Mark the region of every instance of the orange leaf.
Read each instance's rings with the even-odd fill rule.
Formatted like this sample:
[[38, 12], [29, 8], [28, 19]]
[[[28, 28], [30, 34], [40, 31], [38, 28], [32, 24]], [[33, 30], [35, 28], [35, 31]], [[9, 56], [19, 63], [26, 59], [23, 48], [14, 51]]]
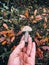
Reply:
[[40, 35], [37, 31], [36, 33], [37, 37], [40, 38], [42, 37]]
[[15, 38], [15, 37], [14, 35], [11, 39], [11, 42], [13, 42]]
[[48, 41], [48, 38], [46, 36], [45, 41], [49, 42]]
[[3, 40], [2, 45], [4, 45], [8, 42], [6, 41], [4, 41]]
[[28, 19], [29, 15], [28, 10], [25, 11], [25, 15]]
[[14, 49], [17, 47], [14, 45], [13, 48]]
[[22, 31], [20, 31], [15, 35], [18, 36], [22, 34]]
[[44, 28], [47, 28], [47, 26], [45, 22], [43, 25]]
[[4, 34], [3, 35], [5, 34], [13, 32], [11, 31], [13, 30], [9, 30], [7, 31], [1, 31], [0, 34]]
[[15, 44], [11, 49], [12, 52], [16, 47]]
[[36, 38], [34, 39], [38, 46], [40, 45], [40, 41]]
[[15, 34], [13, 33], [8, 33], [9, 38], [10, 37], [15, 36]]
[[35, 55], [41, 58], [43, 58], [43, 51], [39, 48], [37, 48], [36, 54], [38, 55]]

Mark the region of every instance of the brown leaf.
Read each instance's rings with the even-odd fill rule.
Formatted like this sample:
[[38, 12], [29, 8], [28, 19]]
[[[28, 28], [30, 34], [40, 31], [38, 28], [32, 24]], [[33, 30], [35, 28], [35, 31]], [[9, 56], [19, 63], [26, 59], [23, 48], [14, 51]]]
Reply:
[[49, 46], [43, 46], [40, 48], [43, 48], [45, 50], [49, 50]]
[[8, 29], [8, 25], [5, 23], [3, 23], [3, 26], [7, 29]]
[[40, 42], [40, 44], [45, 44], [45, 42], [48, 42], [48, 38], [46, 37], [45, 39], [41, 39]]
[[36, 33], [37, 37], [40, 38], [42, 37], [40, 35], [37, 31]]
[[36, 38], [34, 38], [34, 39], [38, 46], [40, 45], [40, 41]]
[[48, 14], [44, 13], [41, 15], [45, 17], [45, 16]]
[[0, 34], [4, 34], [3, 35], [5, 34], [13, 32], [11, 31], [13, 30], [9, 30], [7, 31], [1, 31]]
[[37, 13], [37, 8], [34, 12], [35, 17]]
[[33, 20], [32, 23], [37, 23], [37, 21], [35, 20]]
[[30, 19], [34, 19], [34, 18], [33, 14], [30, 18]]
[[28, 10], [26, 10], [24, 16], [25, 14], [26, 18], [29, 18], [29, 15]]
[[20, 31], [15, 35], [18, 36], [22, 34], [22, 31]]
[[41, 15], [37, 15], [35, 18], [36, 21], [38, 21], [42, 19]]
[[23, 15], [20, 15], [21, 18], [27, 18]]
[[14, 35], [11, 39], [11, 42], [13, 42], [15, 38], [15, 37]]
[[40, 48], [37, 48], [36, 54], [38, 55], [35, 55], [41, 58], [43, 58], [43, 50], [42, 52]]
[[4, 41], [5, 39], [6, 38], [2, 37], [0, 38], [0, 42]]
[[44, 13], [47, 12], [45, 7], [44, 9], [43, 7], [43, 11]]
[[13, 33], [8, 33], [8, 37], [11, 37], [16, 35]]
[[44, 18], [45, 22], [49, 21], [47, 19], [47, 17]]
[[16, 47], [15, 44], [11, 49], [12, 52]]
[[2, 44], [3, 45], [7, 44], [7, 41], [3, 41]]
[[44, 28], [47, 28], [47, 26], [45, 22], [43, 25]]

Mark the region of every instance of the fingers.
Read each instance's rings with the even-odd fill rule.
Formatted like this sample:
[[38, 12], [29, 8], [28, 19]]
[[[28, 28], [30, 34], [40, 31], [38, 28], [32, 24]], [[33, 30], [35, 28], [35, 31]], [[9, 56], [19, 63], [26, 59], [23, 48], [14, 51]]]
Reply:
[[27, 61], [29, 65], [35, 65], [35, 51], [36, 53], [35, 43], [33, 41], [32, 45], [32, 49], [30, 54], [30, 58], [29, 56]]
[[28, 40], [27, 52], [28, 56], [29, 56], [31, 51], [32, 45], [32, 37], [31, 39], [30, 34]]
[[20, 65], [23, 65], [24, 61], [23, 62], [24, 55], [23, 57], [24, 53], [22, 52], [20, 52], [20, 57], [19, 55], [20, 59], [20, 63], [21, 61]]
[[13, 58], [14, 57], [18, 56], [18, 55], [22, 49], [23, 49], [25, 45], [24, 36], [21, 38], [21, 40], [19, 44], [11, 54]]
[[25, 46], [22, 51], [25, 53], [26, 53], [27, 48]]
[[28, 55], [25, 53], [24, 54], [24, 58], [23, 59], [26, 64], [27, 62]]
[[32, 47], [31, 54], [30, 55], [32, 59], [36, 59], [35, 58], [36, 49], [35, 42], [32, 43]]

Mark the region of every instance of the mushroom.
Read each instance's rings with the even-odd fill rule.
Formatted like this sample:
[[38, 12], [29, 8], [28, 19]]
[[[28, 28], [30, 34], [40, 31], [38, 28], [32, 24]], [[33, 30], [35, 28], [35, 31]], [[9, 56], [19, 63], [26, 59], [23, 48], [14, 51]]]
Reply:
[[30, 31], [32, 31], [32, 28], [29, 26], [25, 26], [20, 30], [23, 32], [25, 32], [25, 42], [29, 41], [28, 40], [28, 36]]

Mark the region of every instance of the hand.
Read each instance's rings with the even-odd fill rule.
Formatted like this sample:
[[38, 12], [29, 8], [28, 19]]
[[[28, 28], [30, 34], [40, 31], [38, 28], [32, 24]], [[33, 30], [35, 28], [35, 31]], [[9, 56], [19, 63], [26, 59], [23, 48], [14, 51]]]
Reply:
[[29, 34], [28, 42], [28, 46], [26, 48], [25, 45], [24, 36], [22, 37], [20, 43], [19, 44], [15, 49], [10, 55], [8, 63], [8, 65], [35, 65], [35, 51], [36, 53], [35, 43], [33, 42], [32, 44], [32, 39]]

